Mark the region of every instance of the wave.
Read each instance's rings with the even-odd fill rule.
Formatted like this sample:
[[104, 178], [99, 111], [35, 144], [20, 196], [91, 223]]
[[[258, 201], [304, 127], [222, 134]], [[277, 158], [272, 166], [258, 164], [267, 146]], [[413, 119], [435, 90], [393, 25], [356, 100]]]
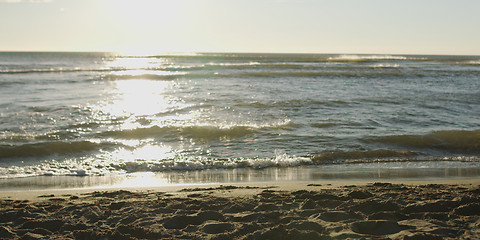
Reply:
[[[370, 61], [375, 60], [373, 61], [382, 60], [406, 60], [410, 59], [404, 56], [390, 55], [339, 55], [341, 56], [329, 57], [328, 60], [331, 61], [338, 61], [353, 62]], [[413, 59], [415, 58], [410, 58]]]
[[[276, 68], [323, 67], [327, 66], [331, 67], [341, 63], [383, 62], [387, 63], [409, 61], [450, 63], [464, 65], [478, 65], [480, 62], [478, 56], [426, 56], [404, 55], [384, 55], [380, 54], [376, 55], [350, 54], [337, 55], [327, 54], [213, 54], [173, 55], [169, 55], [149, 56], [154, 58], [158, 58], [166, 60], [164, 64], [160, 64], [156, 66], [150, 65], [138, 68], [131, 68], [134, 66], [109, 66], [91, 65], [87, 67], [52, 67], [48, 66], [40, 67], [32, 65], [12, 65], [0, 66], [0, 74], [50, 73], [55, 72], [101, 72], [112, 71], [135, 70], [171, 70], [217, 68], [253, 68], [257, 67]], [[186, 64], [185, 60], [193, 60], [193, 65]], [[117, 58], [132, 58], [128, 56], [117, 56], [111, 60]]]
[[258, 69], [255, 71], [241, 71], [228, 73], [224, 72], [206, 73], [190, 73], [186, 76], [193, 78], [268, 78], [291, 77], [299, 77], [314, 78], [318, 77], [341, 78], [356, 78], [360, 77], [367, 78], [384, 78], [389, 77], [396, 78], [400, 77], [403, 78], [407, 77], [422, 78], [428, 76], [442, 77], [453, 76], [476, 76], [480, 73], [477, 69], [467, 70], [431, 70], [407, 69], [400, 67], [377, 67], [369, 65], [363, 68], [353, 67], [338, 69], [329, 68], [321, 69], [308, 69], [302, 68], [300, 71], [296, 70], [288, 70], [276, 71], [273, 69]]
[[151, 54], [143, 54], [137, 55], [122, 53], [120, 53], [116, 56], [119, 58], [177, 58], [196, 57], [203, 56], [204, 54], [196, 52], [173, 52], [171, 53]]
[[88, 141], [78, 141], [76, 142], [49, 142], [35, 143], [19, 145], [0, 145], [0, 158], [31, 157], [46, 156], [55, 154], [64, 155], [86, 152], [103, 149], [110, 148], [117, 145], [113, 143], [96, 143]]
[[168, 138], [188, 138], [207, 141], [210, 140], [238, 138], [257, 133], [263, 129], [283, 129], [295, 126], [291, 121], [285, 119], [285, 121], [273, 124], [255, 125], [240, 125], [220, 127], [214, 126], [168, 126], [162, 127], [158, 126], [154, 126], [146, 128], [140, 128], [124, 130], [117, 130], [104, 132], [99, 134], [100, 137], [108, 137], [128, 139], [135, 139], [163, 137]]
[[456, 64], [461, 65], [480, 65], [480, 60], [470, 60], [468, 61], [464, 61], [456, 62]]
[[[149, 56], [153, 58], [166, 59], [174, 62], [188, 60], [200, 61], [206, 63], [213, 62], [210, 66], [217, 64], [221, 65], [225, 62], [224, 67], [241, 67], [249, 63], [261, 63], [258, 65], [249, 67], [266, 66], [272, 63], [271, 67], [279, 66], [283, 63], [287, 63], [293, 67], [304, 64], [314, 63], [315, 64], [321, 63], [338, 64], [378, 62], [427, 62], [455, 64], [456, 61], [460, 64], [471, 64], [476, 65], [475, 61], [478, 61], [478, 56], [452, 56], [430, 55], [400, 55], [378, 54], [270, 54], [226, 53], [196, 53], [198, 54], [181, 56], [167, 55]], [[209, 67], [207, 63], [204, 67]]]
[[[158, 73], [153, 75], [174, 75], [183, 74], [177, 71], [180, 70], [201, 69], [206, 65], [191, 66], [173, 65], [166, 65], [168, 66], [152, 67], [131, 68], [127, 67], [114, 67], [92, 68], [56, 68], [34, 69], [36, 68], [28, 69], [0, 69], [0, 74], [19, 74], [42, 73], [57, 73], [80, 72], [101, 72], [99, 73], [108, 72], [119, 72], [146, 71], [150, 71]], [[109, 74], [115, 76], [128, 76], [128, 74]], [[133, 73], [132, 76], [136, 76]]]
[[296, 62], [291, 59], [285, 59], [285, 61], [277, 61], [273, 62], [265, 61], [267, 62], [262, 61], [252, 62], [254, 61], [246, 62], [235, 62], [215, 63], [211, 63], [203, 65], [192, 66], [191, 70], [192, 69], [200, 70], [203, 69], [213, 70], [218, 69], [222, 69], [224, 70], [231, 69], [235, 70], [236, 69], [240, 70], [245, 69], [282, 69], [286, 70], [299, 69], [309, 69], [313, 70], [316, 69], [333, 68], [344, 68], [344, 66], [333, 65], [326, 61], [321, 60], [319, 61], [311, 61], [301, 62], [303, 61]]
[[[299, 72], [322, 73], [326, 75], [333, 74], [344, 73], [354, 71], [361, 73], [370, 73], [380, 69], [394, 71], [401, 71], [405, 74], [414, 73], [421, 71], [423, 67], [427, 67], [429, 66], [421, 63], [417, 64], [404, 64], [397, 61], [393, 62], [389, 61], [373, 60], [352, 60], [351, 63], [372, 61], [363, 65], [353, 64], [348, 64], [349, 61], [332, 61], [332, 60], [305, 62], [293, 62], [289, 59], [286, 58], [287, 62], [257, 62], [257, 64], [247, 63], [231, 63], [205, 64], [187, 66], [177, 65], [168, 67], [149, 69], [145, 70], [187, 71], [191, 74], [201, 74], [201, 71], [215, 71], [221, 74], [226, 74], [227, 70], [232, 70], [233, 74], [238, 73], [242, 70], [247, 73], [250, 72], [272, 72], [276, 73], [289, 72]], [[465, 63], [458, 62], [454, 64], [461, 65], [479, 65], [475, 61], [463, 62]], [[442, 72], [461, 72], [466, 70], [454, 70], [450, 69]], [[425, 69], [422, 72], [433, 72]], [[443, 71], [438, 70], [434, 70], [435, 73]], [[203, 72], [203, 74], [208, 74], [207, 72]]]
[[38, 165], [0, 167], [0, 178], [13, 178], [35, 176], [59, 176], [63, 175], [72, 176], [94, 176], [110, 174], [118, 174], [142, 172], [190, 171], [213, 169], [231, 169], [244, 168], [261, 169], [275, 167], [279, 168], [288, 167], [319, 165], [337, 166], [357, 164], [360, 168], [362, 163], [370, 163], [439, 162], [472, 163], [476, 166], [480, 163], [480, 159], [476, 157], [453, 157], [431, 158], [417, 158], [418, 154], [414, 152], [408, 151], [378, 149], [380, 150], [346, 152], [342, 151], [326, 151], [310, 157], [298, 157], [294, 155], [289, 155], [280, 150], [275, 150], [275, 155], [272, 157], [258, 158], [236, 158], [220, 159], [197, 156], [177, 156], [172, 158], [147, 160], [143, 159], [130, 159], [122, 160], [122, 158], [112, 161], [102, 156], [80, 160], [52, 161], [48, 161]]
[[[206, 62], [215, 62], [224, 61], [234, 63], [242, 62], [242, 64], [251, 62], [258, 63], [260, 67], [267, 66], [274, 68], [283, 64], [290, 65], [290, 67], [294, 67], [303, 65], [307, 66], [310, 64], [338, 64], [378, 62], [400, 62], [421, 63], [428, 62], [467, 65], [479, 65], [479, 60], [478, 56], [460, 56], [424, 55], [399, 55], [377, 54], [293, 54], [219, 54], [198, 54], [195, 56], [185, 56], [181, 58], [191, 58]], [[169, 59], [169, 56], [158, 56], [161, 58], [165, 57]]]
[[373, 68], [398, 68], [401, 66], [398, 64], [377, 64], [373, 65]]
[[[305, 77], [309, 78], [322, 77], [331, 77], [335, 78], [350, 77], [403, 77], [409, 74], [409, 73], [398, 71], [356, 71], [351, 69], [343, 71], [323, 71], [319, 70], [315, 71], [267, 71], [245, 72], [239, 72], [227, 74], [228, 73], [202, 74], [199, 75], [195, 74], [188, 74], [189, 77], [199, 77], [232, 78], [268, 78], [291, 77]], [[418, 73], [410, 73], [413, 74], [418, 75]]]
[[187, 75], [187, 73], [183, 72], [162, 72], [158, 74], [110, 74], [103, 77], [107, 79], [120, 80], [129, 80], [135, 79], [156, 80], [174, 80], [180, 77]]
[[234, 106], [239, 107], [258, 108], [262, 109], [265, 108], [269, 108], [276, 107], [274, 108], [289, 107], [306, 107], [304, 106], [312, 107], [318, 105], [335, 106], [342, 105], [346, 105], [350, 103], [345, 101], [340, 100], [322, 101], [315, 100], [311, 99], [290, 99], [292, 100], [278, 101], [272, 101], [264, 102], [254, 101], [246, 103], [239, 103]]
[[124, 171], [129, 173], [136, 172], [143, 172], [148, 171], [153, 172], [176, 171], [190, 171], [195, 170], [218, 169], [252, 168], [257, 169], [261, 169], [271, 167], [290, 167], [306, 165], [311, 165], [312, 161], [310, 158], [304, 157], [291, 156], [284, 153], [280, 154], [276, 153], [276, 156], [272, 158], [224, 159], [196, 158], [198, 157], [185, 158], [181, 160], [174, 159], [161, 161], [135, 161], [123, 162], [115, 165], [114, 168], [119, 171]]
[[74, 72], [103, 72], [118, 71], [133, 70], [137, 70], [137, 69], [115, 68], [50, 68], [46, 69], [8, 69], [0, 70], [0, 74], [19, 74], [40, 73], [55, 73]]
[[[263, 69], [257, 69], [257, 71], [222, 72], [222, 71], [210, 73], [193, 72], [185, 73], [183, 76], [191, 79], [196, 78], [203, 78], [207, 79], [212, 78], [230, 79], [235, 78], [284, 78], [282, 77], [307, 78], [356, 78], [360, 77], [365, 78], [402, 78], [409, 77], [422, 78], [428, 76], [477, 76], [480, 71], [472, 70], [466, 71], [462, 70], [434, 71], [416, 71], [399, 69], [399, 67], [379, 67], [369, 66], [366, 68], [360, 68], [330, 69], [326, 70], [322, 69], [313, 69], [309, 71], [308, 69], [302, 68], [302, 71], [287, 71], [289, 70], [276, 71], [272, 69], [265, 69], [265, 71], [258, 71]], [[129, 78], [139, 78], [134, 76], [133, 76]], [[181, 76], [175, 76], [173, 78], [177, 78]], [[159, 77], [161, 80], [163, 77]]]
[[176, 58], [193, 58], [210, 59], [233, 60], [243, 60], [260, 59], [263, 61], [271, 61], [281, 59], [292, 59], [296, 61], [321, 61], [341, 59], [347, 59], [384, 60], [403, 60], [407, 59], [418, 60], [422, 60], [426, 58], [422, 57], [410, 56], [409, 57], [397, 55], [390, 55], [380, 54], [376, 55], [358, 54], [291, 54], [273, 54], [251, 53], [200, 53], [195, 55], [175, 56], [161, 55], [153, 57], [160, 58], [167, 58], [171, 57]]
[[335, 123], [328, 122], [324, 123], [315, 123], [311, 124], [312, 127], [319, 128], [328, 128], [338, 126], [343, 124], [339, 123]]
[[205, 65], [208, 66], [215, 66], [228, 67], [245, 66], [250, 66], [248, 67], [260, 65], [262, 64], [259, 62], [253, 61], [249, 61], [251, 62], [232, 62], [214, 63], [209, 63]]
[[41, 164], [19, 167], [20, 166], [0, 167], [0, 178], [12, 178], [38, 176], [94, 176], [119, 173], [152, 172], [179, 171], [205, 170], [208, 169], [223, 169], [246, 168], [261, 169], [271, 167], [292, 167], [312, 164], [312, 159], [305, 157], [299, 157], [288, 155], [280, 151], [276, 151], [274, 157], [270, 158], [258, 158], [220, 159], [215, 159], [199, 157], [184, 157], [176, 159], [147, 160], [138, 159], [131, 161], [121, 161], [113, 162], [100, 159], [88, 159], [81, 161], [75, 161], [71, 160], [63, 161], [52, 161]]
[[[231, 59], [221, 62], [201, 63], [192, 65], [172, 64], [154, 67], [130, 68], [126, 67], [74, 68], [18, 69], [0, 69], [0, 74], [20, 74], [43, 73], [96, 72], [106, 79], [133, 79], [170, 80], [185, 76], [193, 78], [205, 78], [218, 77], [225, 78], [248, 77], [337, 77], [352, 77], [397, 76], [425, 74], [442, 74], [439, 71], [427, 72], [403, 68], [397, 61], [414, 61], [421, 58], [385, 55], [387, 56], [377, 55], [368, 56], [356, 55], [339, 56], [302, 58], [297, 58], [247, 59], [241, 62], [236, 62]], [[476, 60], [466, 60], [447, 62], [459, 65], [478, 65], [480, 61]], [[147, 71], [152, 73], [140, 74], [122, 74], [121, 71], [139, 71], [143, 72]], [[464, 70], [455, 72], [453, 71], [447, 71], [443, 74], [465, 74]], [[347, 63], [372, 62], [372, 64], [362, 65], [347, 64]], [[444, 62], [447, 60], [430, 58], [428, 61], [439, 62]], [[467, 71], [477, 75], [478, 71]], [[346, 63], [340, 65], [335, 63]], [[382, 69], [385, 71], [376, 71]]]
[[424, 135], [399, 135], [379, 137], [370, 138], [365, 140], [367, 142], [385, 144], [411, 148], [416, 149], [426, 149], [456, 153], [480, 153], [480, 130], [445, 130], [443, 131], [437, 131]]

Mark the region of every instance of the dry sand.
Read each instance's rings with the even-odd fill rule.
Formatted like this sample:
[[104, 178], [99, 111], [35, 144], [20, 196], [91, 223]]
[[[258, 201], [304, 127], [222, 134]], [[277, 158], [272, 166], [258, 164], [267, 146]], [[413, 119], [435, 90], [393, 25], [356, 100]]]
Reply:
[[158, 188], [151, 190], [143, 189], [73, 190], [28, 191], [24, 192], [0, 192], [0, 238], [11, 239], [361, 239], [480, 239], [480, 180], [446, 181], [427, 182], [337, 183], [312, 182], [253, 183], [227, 185], [179, 186]]

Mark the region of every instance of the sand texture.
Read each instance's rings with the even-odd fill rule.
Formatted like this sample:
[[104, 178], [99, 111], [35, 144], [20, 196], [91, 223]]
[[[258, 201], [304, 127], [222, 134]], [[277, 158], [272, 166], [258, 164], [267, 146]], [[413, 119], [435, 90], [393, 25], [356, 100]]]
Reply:
[[82, 194], [44, 195], [28, 200], [16, 200], [3, 197], [0, 201], [0, 238], [9, 239], [362, 239], [480, 239], [480, 189], [478, 185], [448, 185], [444, 184], [412, 185], [385, 183], [373, 183], [364, 185], [354, 186], [298, 185], [297, 190], [286, 190], [276, 186], [267, 187], [225, 186], [205, 188], [187, 188], [177, 191], [168, 192], [150, 191], [99, 191]]

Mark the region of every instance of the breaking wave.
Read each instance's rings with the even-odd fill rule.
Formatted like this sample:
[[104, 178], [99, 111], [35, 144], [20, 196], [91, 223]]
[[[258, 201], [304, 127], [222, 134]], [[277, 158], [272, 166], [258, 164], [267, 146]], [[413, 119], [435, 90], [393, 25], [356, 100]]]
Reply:
[[272, 158], [224, 159], [196, 158], [189, 158], [178, 161], [179, 160], [166, 160], [161, 162], [153, 161], [142, 161], [124, 162], [115, 166], [118, 170], [125, 171], [129, 173], [134, 172], [141, 172], [148, 171], [152, 172], [173, 171], [190, 171], [195, 170], [218, 169], [250, 168], [261, 169], [271, 167], [291, 167], [305, 165], [311, 165], [312, 161], [310, 158], [304, 157], [291, 156], [284, 153], [276, 153], [276, 156]]
[[469, 61], [457, 62], [457, 64], [462, 65], [480, 65], [480, 60], [471, 60]]
[[89, 158], [82, 160], [50, 161], [35, 165], [21, 166], [0, 167], [0, 178], [12, 178], [38, 176], [100, 176], [110, 174], [119, 174], [143, 172], [192, 171], [212, 169], [233, 169], [242, 168], [261, 169], [273, 167], [281, 168], [286, 167], [308, 166], [315, 165], [341, 166], [346, 164], [379, 163], [395, 163], [410, 162], [414, 163], [423, 162], [460, 162], [469, 163], [477, 165], [480, 161], [479, 157], [443, 157], [439, 158], [427, 157], [421, 157], [418, 153], [406, 150], [395, 150], [379, 149], [368, 151], [341, 151], [337, 150], [329, 151], [324, 151], [316, 155], [308, 157], [300, 157], [293, 155], [289, 155], [280, 150], [276, 150], [274, 157], [256, 158], [236, 158], [220, 159], [196, 156], [185, 157], [179, 156], [173, 158], [145, 160], [143, 159], [131, 159], [110, 161], [108, 158], [97, 157], [93, 159]]
[[0, 178], [12, 178], [38, 176], [99, 176], [109, 174], [144, 172], [186, 171], [213, 169], [223, 169], [246, 168], [261, 169], [271, 167], [292, 167], [312, 164], [312, 159], [305, 157], [299, 157], [288, 155], [280, 151], [276, 151], [275, 156], [271, 158], [227, 159], [216, 159], [197, 157], [193, 157], [173, 159], [152, 160], [148, 161], [139, 159], [132, 161], [111, 162], [100, 159], [90, 159], [83, 161], [76, 161], [72, 160], [62, 161], [53, 161], [31, 166], [23, 166], [0, 167]]
[[381, 60], [405, 60], [410, 59], [417, 60], [414, 58], [408, 58], [404, 56], [384, 55], [339, 55], [341, 56], [329, 57], [328, 60], [333, 61], [342, 61], [351, 62], [362, 61]]

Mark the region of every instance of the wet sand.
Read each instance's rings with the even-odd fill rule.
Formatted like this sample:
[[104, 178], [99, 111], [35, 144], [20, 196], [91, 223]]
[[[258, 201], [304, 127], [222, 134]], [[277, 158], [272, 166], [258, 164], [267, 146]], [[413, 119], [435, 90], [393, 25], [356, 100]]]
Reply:
[[290, 239], [480, 239], [480, 180], [474, 180], [412, 181], [366, 182], [304, 182], [300, 181], [282, 182], [177, 186], [136, 189], [91, 189], [8, 192], [0, 192], [0, 238], [13, 239]]

